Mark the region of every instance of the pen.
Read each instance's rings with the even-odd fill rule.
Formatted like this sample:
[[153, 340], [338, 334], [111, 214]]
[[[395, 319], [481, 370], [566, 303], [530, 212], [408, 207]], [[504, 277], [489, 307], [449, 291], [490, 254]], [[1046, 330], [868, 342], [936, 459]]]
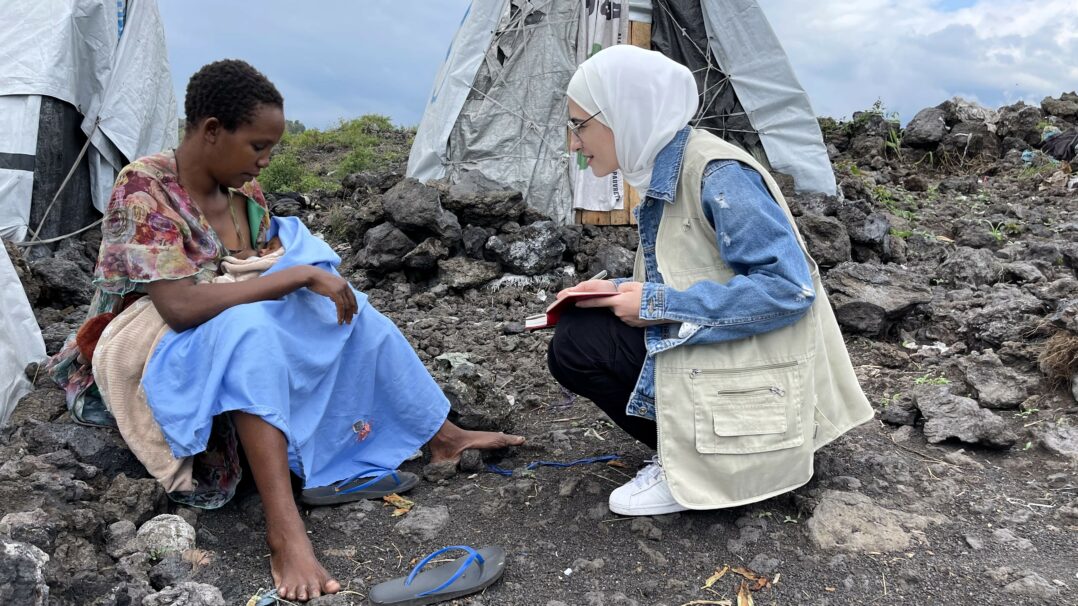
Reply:
[[589, 279], [590, 280], [597, 280], [604, 279], [608, 274], [608, 273], [605, 269], [600, 271]]

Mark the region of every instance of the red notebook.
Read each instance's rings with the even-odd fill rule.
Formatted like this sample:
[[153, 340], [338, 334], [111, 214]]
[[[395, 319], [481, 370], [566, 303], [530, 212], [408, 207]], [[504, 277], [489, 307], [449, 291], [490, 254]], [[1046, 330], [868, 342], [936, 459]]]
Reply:
[[546, 309], [545, 313], [527, 317], [525, 323], [525, 330], [536, 330], [555, 326], [564, 310], [575, 305], [577, 301], [588, 299], [606, 297], [620, 294], [616, 292], [605, 291], [597, 292], [579, 291], [581, 292], [570, 292], [550, 304]]

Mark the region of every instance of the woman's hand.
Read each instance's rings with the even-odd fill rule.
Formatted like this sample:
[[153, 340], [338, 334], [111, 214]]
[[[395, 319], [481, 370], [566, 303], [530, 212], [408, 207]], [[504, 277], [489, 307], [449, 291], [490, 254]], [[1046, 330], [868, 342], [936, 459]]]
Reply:
[[587, 280], [576, 285], [570, 288], [564, 289], [557, 293], [556, 299], [560, 299], [568, 293], [573, 292], [617, 292], [617, 289], [612, 281], [608, 280]]
[[306, 287], [313, 292], [330, 298], [336, 306], [339, 325], [350, 324], [352, 319], [358, 312], [358, 305], [354, 293], [347, 281], [340, 277], [324, 270], [311, 266], [307, 266], [310, 270], [306, 283]]
[[[615, 296], [583, 300], [576, 303], [577, 307], [585, 308], [590, 307], [608, 307], [622, 321], [629, 326], [642, 327], [666, 323], [666, 320], [644, 320], [640, 318], [640, 313], [643, 283], [639, 282], [627, 281], [618, 285], [616, 289], [619, 294]], [[612, 282], [600, 281], [606, 282], [612, 286]]]

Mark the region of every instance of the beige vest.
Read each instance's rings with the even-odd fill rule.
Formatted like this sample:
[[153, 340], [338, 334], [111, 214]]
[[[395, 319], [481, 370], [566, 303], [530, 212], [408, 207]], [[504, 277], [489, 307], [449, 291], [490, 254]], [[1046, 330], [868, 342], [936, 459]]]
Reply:
[[[802, 319], [788, 327], [752, 337], [724, 343], [678, 347], [657, 354], [655, 379], [659, 453], [673, 496], [685, 507], [704, 509], [737, 506], [769, 498], [805, 484], [813, 474], [813, 452], [850, 429], [873, 418], [873, 411], [858, 383], [815, 262], [810, 258], [780, 189], [768, 172], [746, 152], [704, 131], [693, 130], [687, 144], [674, 203], [665, 204], [657, 235], [656, 250], [658, 268], [666, 284], [680, 291], [701, 280], [727, 282], [735, 275], [722, 259], [716, 241], [716, 233], [702, 212], [700, 179], [710, 160], [738, 160], [759, 172], [793, 228], [810, 267], [815, 295], [814, 303]], [[634, 279], [641, 281], [644, 275], [643, 253], [638, 249]]]

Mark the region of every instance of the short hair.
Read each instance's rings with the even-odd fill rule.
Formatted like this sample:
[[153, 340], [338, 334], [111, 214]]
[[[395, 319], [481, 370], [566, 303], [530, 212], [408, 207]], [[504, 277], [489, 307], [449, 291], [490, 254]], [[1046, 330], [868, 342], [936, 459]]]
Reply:
[[184, 105], [187, 126], [193, 127], [204, 119], [213, 117], [218, 119], [226, 130], [234, 131], [240, 126], [250, 123], [259, 104], [265, 104], [283, 108], [283, 97], [268, 78], [244, 60], [226, 59], [205, 65], [192, 76], [187, 85]]

